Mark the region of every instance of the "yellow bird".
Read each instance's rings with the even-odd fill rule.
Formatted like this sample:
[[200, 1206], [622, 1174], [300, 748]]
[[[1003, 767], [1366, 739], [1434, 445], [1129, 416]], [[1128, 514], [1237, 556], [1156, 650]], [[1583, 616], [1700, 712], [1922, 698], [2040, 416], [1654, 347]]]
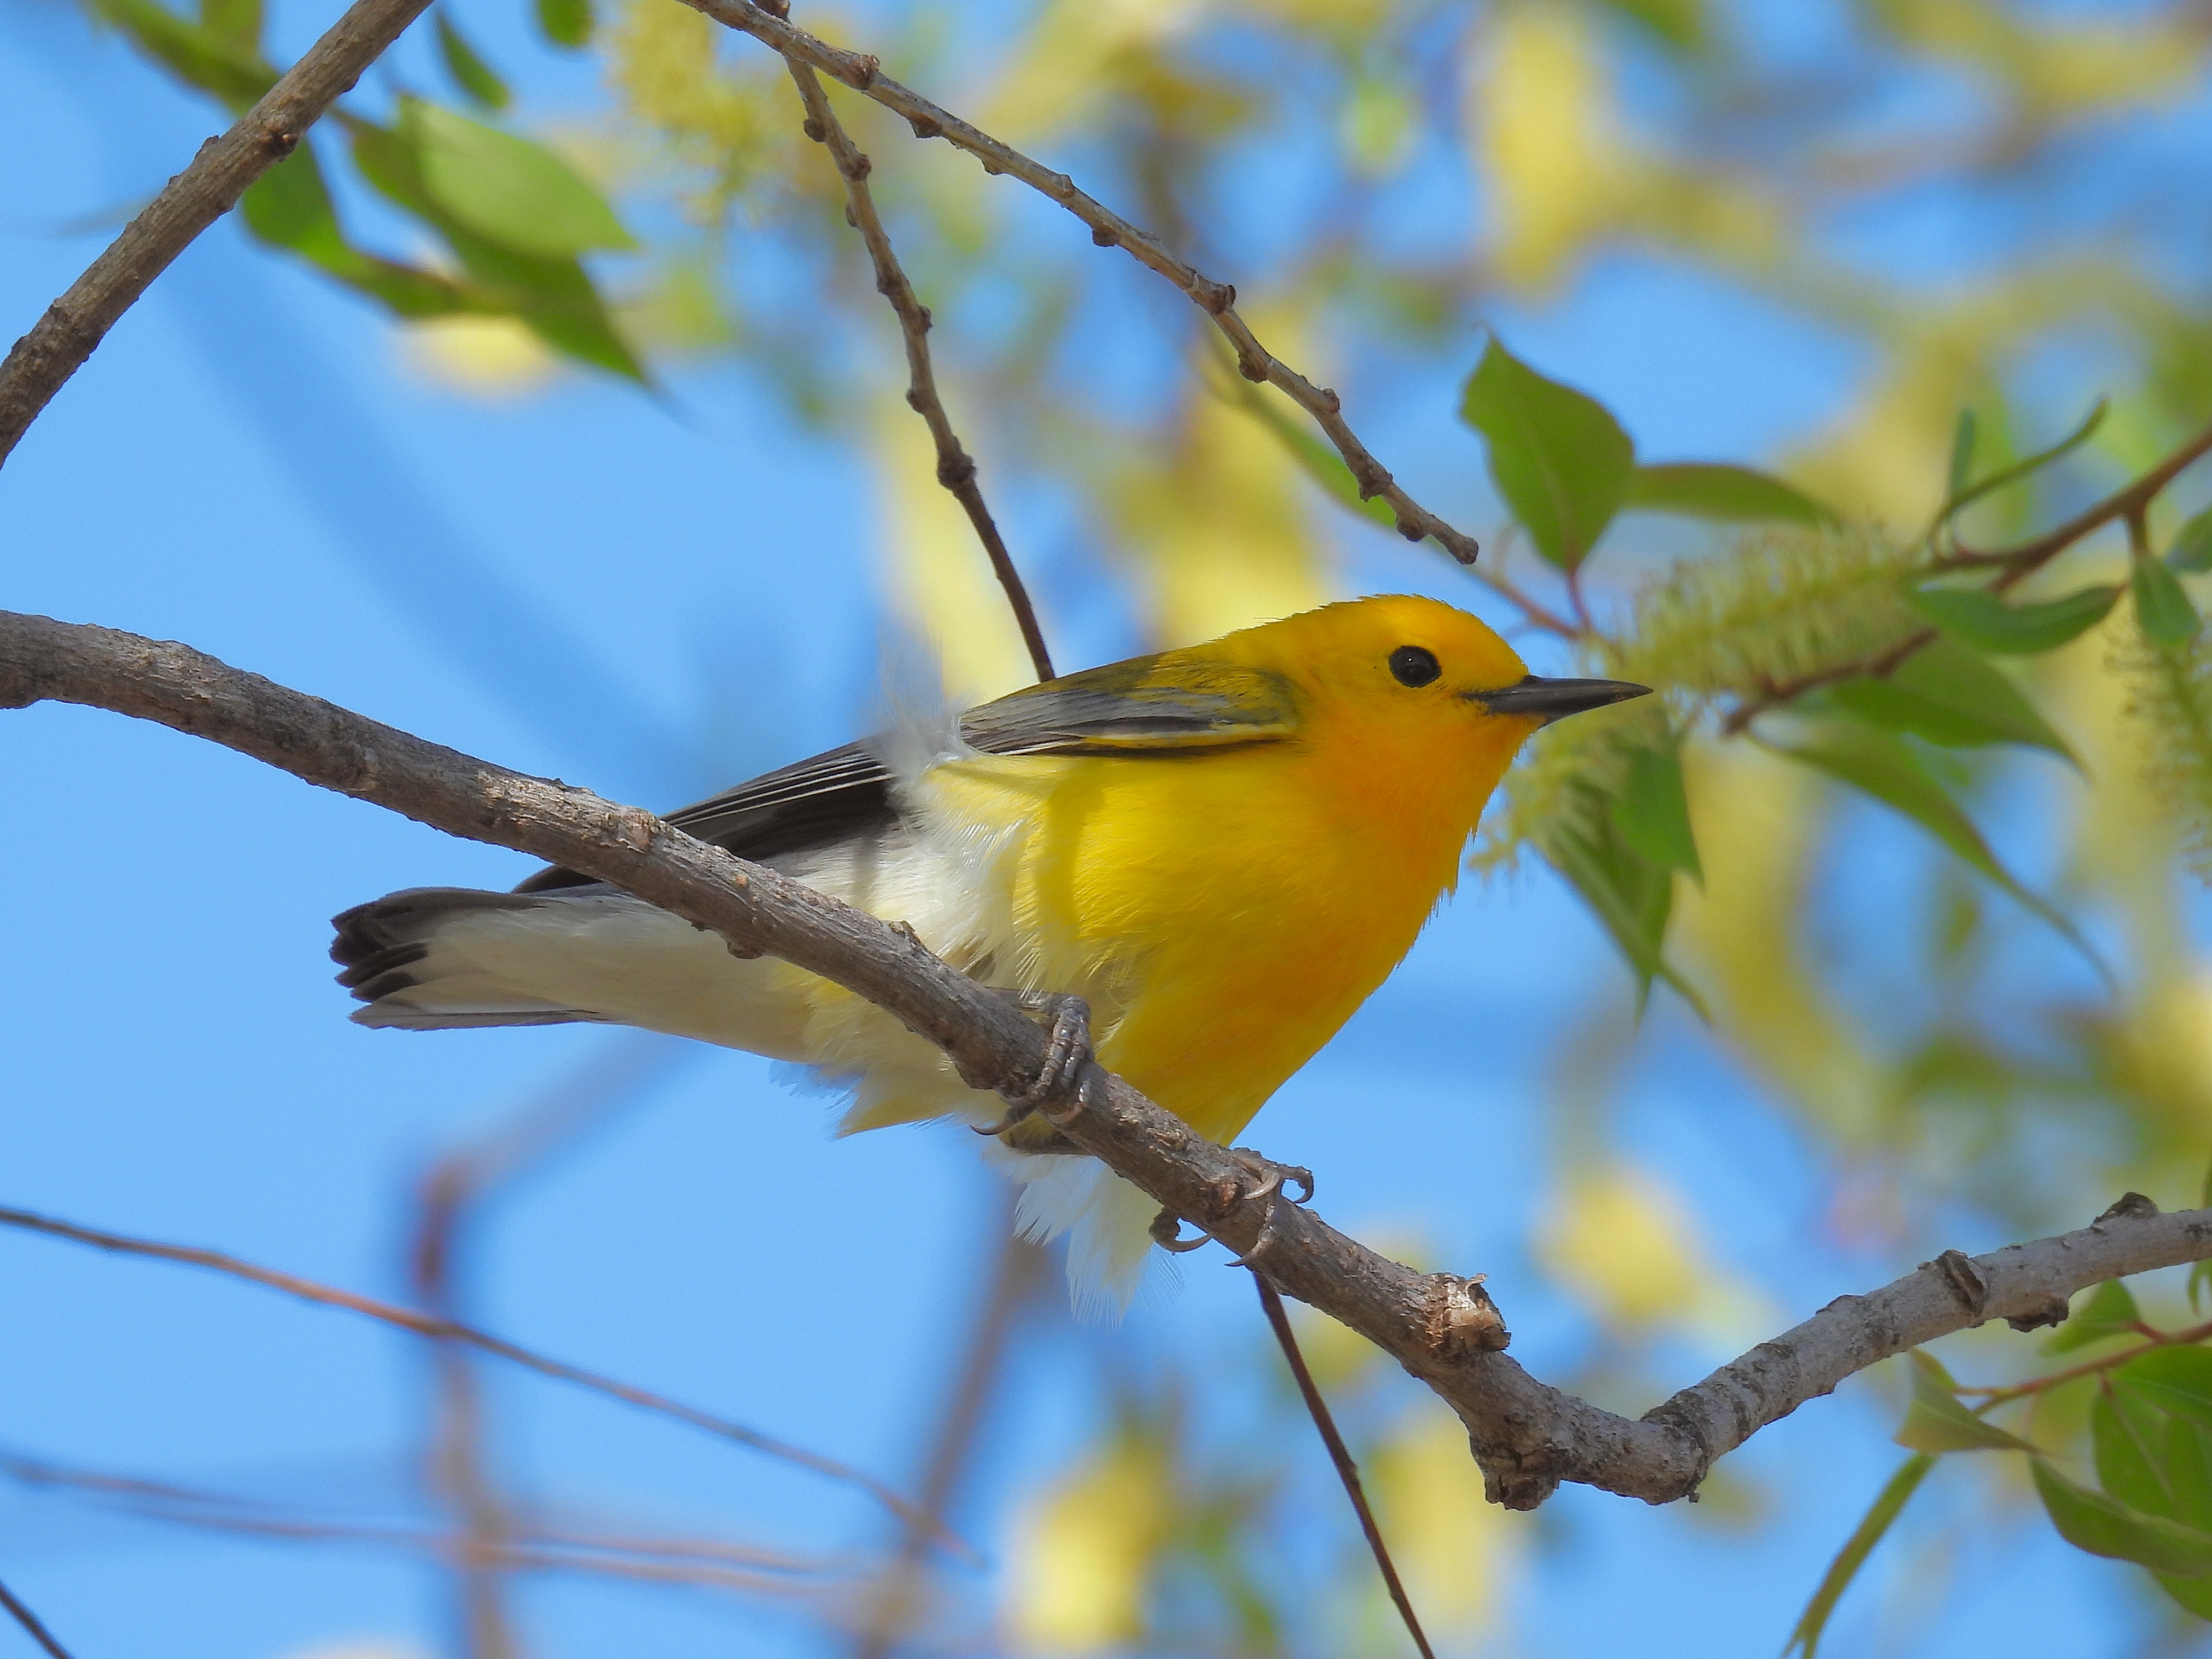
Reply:
[[[905, 717], [891, 731], [773, 772], [670, 816], [671, 823], [887, 920], [904, 921], [945, 959], [994, 987], [1087, 999], [1097, 1059], [1208, 1137], [1226, 1144], [1389, 975], [1457, 878], [1463, 847], [1522, 740], [1552, 720], [1646, 693], [1626, 682], [1537, 678], [1480, 620], [1429, 599], [1390, 595], [1336, 604], [1194, 646], [1072, 674], [950, 717]], [[415, 1030], [587, 1021], [623, 1023], [803, 1063], [853, 1089], [846, 1131], [946, 1116], [988, 1124], [1003, 1104], [964, 1085], [939, 1051], [851, 993], [775, 958], [738, 959], [715, 938], [615, 888], [550, 868], [507, 894], [447, 889], [404, 890], [342, 914], [332, 950], [365, 1025]], [[1023, 1185], [1022, 1224], [1040, 1238], [1073, 1229], [1069, 1271], [1079, 1290], [1125, 1300], [1142, 1268], [1152, 1202], [1088, 1158], [1047, 1156], [1049, 1127], [1034, 1117], [1000, 1135], [996, 1158]]]

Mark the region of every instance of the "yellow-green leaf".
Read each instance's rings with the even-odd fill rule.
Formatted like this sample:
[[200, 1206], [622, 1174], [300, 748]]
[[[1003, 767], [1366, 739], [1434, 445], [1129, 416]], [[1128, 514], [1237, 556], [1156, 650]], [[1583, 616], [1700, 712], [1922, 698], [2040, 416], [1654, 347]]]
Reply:
[[496, 111], [507, 107], [511, 95], [505, 83], [455, 26], [443, 8], [436, 14], [436, 33], [442, 58], [453, 81], [470, 97], [483, 108]]
[[2073, 1312], [2043, 1346], [2045, 1352], [2053, 1354], [2072, 1352], [2112, 1337], [2130, 1333], [2141, 1320], [2140, 1310], [2124, 1282], [2115, 1279], [2097, 1285], [2080, 1309]]
[[2114, 1375], [2115, 1386], [2126, 1388], [2166, 1413], [2212, 1428], [2212, 1351], [2192, 1346], [2174, 1346], [2154, 1349], [2129, 1362]]
[[2059, 1534], [2077, 1547], [2093, 1554], [2136, 1562], [2159, 1573], [2195, 1581], [2212, 1577], [2212, 1534], [2137, 1510], [2103, 1492], [2088, 1489], [2063, 1476], [2040, 1455], [2033, 1460], [2033, 1482]]
[[1613, 820], [1629, 849], [1650, 866], [1662, 871], [1682, 870], [1702, 884], [1702, 872], [1689, 814], [1679, 751], [1671, 744], [1662, 749], [1638, 749], [1631, 753], [1622, 789], [1613, 803]]
[[637, 246], [600, 194], [562, 159], [543, 146], [421, 100], [410, 99], [403, 104], [399, 133], [414, 148], [422, 187], [441, 210], [469, 231], [518, 252], [550, 259], [572, 257], [588, 251], [630, 249]]
[[1916, 1350], [1912, 1354], [1911, 1396], [1906, 1416], [1894, 1436], [1896, 1443], [1915, 1451], [1938, 1453], [1984, 1449], [2035, 1450], [2031, 1443], [1973, 1414], [1957, 1400], [1941, 1366]]
[[2157, 647], [2170, 648], [2184, 645], [2195, 637], [2202, 625], [2197, 611], [2173, 572], [2163, 563], [2152, 558], [2136, 557], [2131, 561], [2130, 586], [2137, 622], [2146, 639]]
[[2108, 980], [2109, 970], [2069, 919], [2012, 875], [1998, 860], [1971, 817], [1898, 738], [1874, 729], [1838, 722], [1803, 743], [1774, 745], [1784, 752], [1864, 792], [1924, 828], [1944, 846], [2059, 932]]
[[1819, 1641], [1838, 1600], [1872, 1551], [1885, 1534], [1937, 1460], [1936, 1455], [1923, 1451], [1905, 1461], [1889, 1479], [1831, 1565], [1793, 1630], [1783, 1652], [1785, 1659], [1795, 1650], [1804, 1659], [1816, 1659]]
[[587, 45], [593, 33], [594, 21], [592, 0], [536, 0], [536, 13], [541, 31], [553, 44], [575, 50]]
[[2015, 684], [1979, 654], [1954, 637], [1942, 636], [1907, 658], [1886, 678], [1865, 678], [1835, 687], [1831, 697], [1859, 718], [1889, 730], [1905, 732], [1942, 746], [1978, 746], [2008, 741], [2046, 749], [2072, 761], [2072, 752]]
[[1490, 474], [1504, 501], [1546, 560], [1571, 571], [1582, 562], [1625, 501], [1634, 466], [1633, 444], [1611, 413], [1592, 398], [1540, 374], [1515, 357], [1494, 337], [1465, 386], [1462, 416], [1486, 439]]
[[1981, 650], [1996, 654], [2035, 654], [2063, 646], [2104, 619], [2122, 591], [2117, 585], [2096, 585], [2054, 600], [2009, 605], [1998, 595], [1982, 589], [1908, 586], [1903, 594], [1909, 605], [1940, 628]]
[[2212, 569], [2212, 508], [2207, 508], [2187, 520], [2177, 532], [2164, 558], [2169, 568], [2179, 573], [2199, 574]]
[[1839, 518], [1832, 510], [1781, 479], [1751, 468], [1720, 463], [1668, 463], [1636, 465], [1630, 477], [1624, 504], [1630, 508], [1734, 522], [1781, 520], [1816, 526], [1835, 524]]

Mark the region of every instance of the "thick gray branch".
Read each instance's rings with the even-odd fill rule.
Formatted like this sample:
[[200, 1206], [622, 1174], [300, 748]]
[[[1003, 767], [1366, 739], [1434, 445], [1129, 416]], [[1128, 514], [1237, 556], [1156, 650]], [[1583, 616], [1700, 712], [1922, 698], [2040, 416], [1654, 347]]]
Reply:
[[[1607, 1413], [1537, 1382], [1504, 1353], [1504, 1327], [1480, 1285], [1449, 1274], [1422, 1274], [1367, 1249], [1296, 1204], [1257, 1194], [1251, 1162], [1212, 1144], [1131, 1087], [1092, 1066], [1078, 1098], [1046, 1109], [1064, 1134], [1175, 1212], [1256, 1262], [1276, 1286], [1355, 1328], [1435, 1389], [1461, 1414], [1495, 1500], [1534, 1508], [1565, 1480], [1661, 1503], [1692, 1492], [1715, 1458], [1860, 1370], [1931, 1339], [1998, 1317], [2025, 1327], [2056, 1322], [2072, 1292], [2106, 1279], [2212, 1256], [2212, 1211], [2163, 1215], [2133, 1194], [2085, 1230], [1970, 1259], [1952, 1252], [1873, 1294], [1844, 1297], [1634, 1421]], [[239, 671], [191, 649], [107, 629], [0, 611], [0, 708], [50, 699], [108, 708], [218, 742], [303, 778], [457, 835], [517, 849], [619, 885], [753, 953], [769, 952], [851, 988], [939, 1046], [975, 1086], [1021, 1089], [1042, 1065], [1044, 1035], [1007, 1002], [931, 955], [911, 933], [690, 838], [647, 812], [471, 758]]]
[[1156, 238], [1081, 191], [1069, 176], [1054, 171], [881, 73], [877, 58], [832, 46], [776, 15], [788, 2], [767, 9], [749, 0], [683, 0], [714, 20], [757, 38], [794, 64], [809, 64], [904, 117], [920, 137], [939, 137], [976, 157], [987, 173], [1008, 174], [1035, 189], [1084, 222], [1100, 246], [1118, 246], [1172, 283], [1210, 317], [1235, 351], [1240, 373], [1255, 383], [1273, 384], [1291, 398], [1319, 424], [1349, 467], [1363, 500], [1380, 495], [1395, 512], [1399, 532], [1411, 541], [1433, 537], [1457, 562], [1472, 565], [1480, 553], [1477, 542], [1414, 501], [1359, 440], [1343, 416], [1338, 392], [1316, 385], [1266, 349], [1236, 309], [1234, 286], [1214, 281], [1163, 246]]
[[185, 171], [175, 176], [13, 348], [0, 368], [0, 465], [3, 463], [31, 423], [131, 306], [194, 239], [234, 204], [254, 179], [292, 152], [308, 129], [426, 8], [429, 0], [358, 0], [228, 132], [207, 141]]

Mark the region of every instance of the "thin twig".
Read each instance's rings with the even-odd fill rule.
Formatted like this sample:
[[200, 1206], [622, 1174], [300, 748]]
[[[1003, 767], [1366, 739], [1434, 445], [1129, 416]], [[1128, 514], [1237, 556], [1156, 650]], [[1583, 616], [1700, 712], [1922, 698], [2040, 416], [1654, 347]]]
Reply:
[[1261, 1304], [1311, 1418], [1334, 1462], [1340, 1479], [1352, 1505], [1391, 1599], [1423, 1659], [1435, 1659], [1434, 1652], [1420, 1625], [1389, 1552], [1364, 1492], [1356, 1464], [1307, 1365], [1279, 1296], [1256, 1267], [1250, 1271]]
[[[1717, 1458], [1852, 1375], [1909, 1348], [2000, 1318], [2023, 1330], [2057, 1322], [2074, 1291], [2106, 1280], [2212, 1257], [2212, 1209], [2164, 1213], [2132, 1194], [2087, 1228], [1969, 1258], [1952, 1253], [1867, 1294], [1844, 1297], [1632, 1421], [1542, 1384], [1503, 1352], [1510, 1339], [1484, 1285], [1451, 1273], [1422, 1273], [1363, 1247], [1253, 1175], [1252, 1155], [1219, 1147], [1093, 1061], [1074, 1090], [1037, 1108], [1050, 1126], [1160, 1204], [1246, 1255], [1266, 1242], [1270, 1282], [1368, 1338], [1438, 1393], [1461, 1416], [1493, 1502], [1533, 1510], [1566, 1480], [1662, 1504], [1693, 1492]], [[221, 744], [314, 783], [472, 840], [509, 848], [613, 884], [722, 939], [744, 955], [770, 954], [852, 991], [940, 1049], [969, 1086], [1017, 1096], [1031, 1090], [1048, 1063], [1047, 1034], [1011, 1001], [929, 951], [915, 935], [772, 870], [705, 844], [641, 811], [465, 756], [221, 663], [185, 646], [0, 611], [0, 709], [48, 700], [108, 708]], [[392, 1322], [419, 1328], [423, 1317], [392, 1309]]]
[[941, 1543], [968, 1558], [974, 1552], [884, 1483], [848, 1465], [663, 1395], [544, 1355], [471, 1327], [252, 1263], [216, 1250], [161, 1243], [73, 1224], [14, 1207], [0, 1206], [0, 1224], [113, 1252], [201, 1267], [271, 1288], [309, 1303], [341, 1309], [419, 1335], [460, 1342], [542, 1375], [678, 1421], [866, 1492], [908, 1524], [925, 1528]]
[[[907, 403], [926, 420], [936, 448], [938, 482], [959, 501], [981, 543], [1017, 621], [1039, 681], [1056, 678], [1034, 605], [977, 483], [977, 464], [959, 442], [936, 384], [927, 337], [933, 314], [920, 301], [902, 269], [866, 183], [873, 164], [842, 125], [813, 68], [795, 57], [785, 60], [806, 112], [805, 134], [829, 149], [848, 195], [848, 221], [863, 237], [874, 268], [877, 290], [889, 301], [900, 323], [909, 374]], [[772, 0], [775, 9], [787, 11], [787, 0]]]
[[189, 166], [167, 185], [15, 345], [0, 368], [0, 465], [3, 463], [28, 427], [130, 307], [195, 238], [234, 206], [254, 179], [291, 154], [308, 130], [426, 8], [429, 0], [358, 0], [227, 132], [205, 143]]
[[71, 1656], [26, 1604], [21, 1601], [3, 1583], [0, 1583], [0, 1607], [4, 1607], [27, 1633], [53, 1659], [71, 1659]]
[[1350, 467], [1363, 500], [1380, 495], [1395, 512], [1399, 532], [1413, 542], [1432, 537], [1460, 563], [1474, 563], [1480, 550], [1476, 541], [1416, 502], [1367, 449], [1344, 418], [1338, 392], [1313, 384], [1267, 349], [1235, 309], [1236, 289], [1214, 281], [1168, 250], [1150, 234], [1103, 206], [1072, 181], [883, 74], [878, 58], [830, 46], [750, 0], [684, 0], [717, 21], [753, 36], [792, 62], [808, 64], [902, 115], [921, 137], [941, 137], [977, 158], [988, 173], [1009, 173], [1085, 222], [1099, 246], [1119, 246], [1174, 285], [1209, 316], [1236, 351], [1239, 372], [1250, 380], [1274, 385], [1313, 416]]
[[[447, 1560], [461, 1560], [471, 1543], [464, 1537], [408, 1523], [319, 1515], [246, 1496], [97, 1471], [0, 1450], [0, 1474], [33, 1489], [68, 1492], [109, 1511], [138, 1520], [290, 1541], [349, 1543], [419, 1552]], [[518, 1528], [502, 1540], [498, 1559], [502, 1566], [514, 1571], [554, 1570], [748, 1589], [779, 1595], [803, 1594], [813, 1587], [805, 1582], [849, 1575], [849, 1563], [792, 1557], [712, 1539], [632, 1537], [532, 1526]]]
[[2105, 524], [2148, 508], [2151, 501], [2187, 467], [2212, 450], [2212, 425], [2208, 425], [2140, 477], [2055, 528], [2012, 548], [1987, 552], [1963, 553], [1935, 562], [1936, 570], [2002, 567], [2004, 572], [1992, 586], [1998, 590], [2008, 589]]
[[[988, 1407], [1006, 1358], [1015, 1320], [1042, 1279], [1045, 1259], [1042, 1248], [1021, 1236], [1015, 1227], [1012, 1201], [1005, 1203], [997, 1231], [1001, 1238], [989, 1287], [976, 1317], [960, 1370], [933, 1437], [931, 1455], [917, 1498], [917, 1507], [940, 1522], [947, 1522], [963, 1478], [973, 1459]], [[885, 1659], [914, 1620], [926, 1558], [927, 1535], [908, 1528], [878, 1585], [853, 1648], [853, 1659]]]
[[1975, 1408], [1978, 1412], [2048, 1390], [2069, 1382], [2114, 1369], [2159, 1347], [2194, 1345], [2212, 1340], [2212, 1322], [2173, 1333], [2154, 1332], [2148, 1340], [2135, 1346], [2015, 1384], [1991, 1386], [1961, 1386], [1959, 1395], [1985, 1396]]

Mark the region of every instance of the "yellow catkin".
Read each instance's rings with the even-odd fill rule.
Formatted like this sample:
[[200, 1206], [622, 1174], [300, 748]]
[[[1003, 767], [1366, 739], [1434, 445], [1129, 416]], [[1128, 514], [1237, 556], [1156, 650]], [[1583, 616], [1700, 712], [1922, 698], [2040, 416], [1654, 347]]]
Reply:
[[2185, 859], [2198, 878], [2212, 882], [2212, 654], [2202, 637], [2183, 647], [2165, 650], [2148, 642], [2131, 623], [2115, 630], [2109, 665], [2127, 689], [2124, 715], [2136, 735], [2143, 786], [2171, 819], [2179, 836]]

